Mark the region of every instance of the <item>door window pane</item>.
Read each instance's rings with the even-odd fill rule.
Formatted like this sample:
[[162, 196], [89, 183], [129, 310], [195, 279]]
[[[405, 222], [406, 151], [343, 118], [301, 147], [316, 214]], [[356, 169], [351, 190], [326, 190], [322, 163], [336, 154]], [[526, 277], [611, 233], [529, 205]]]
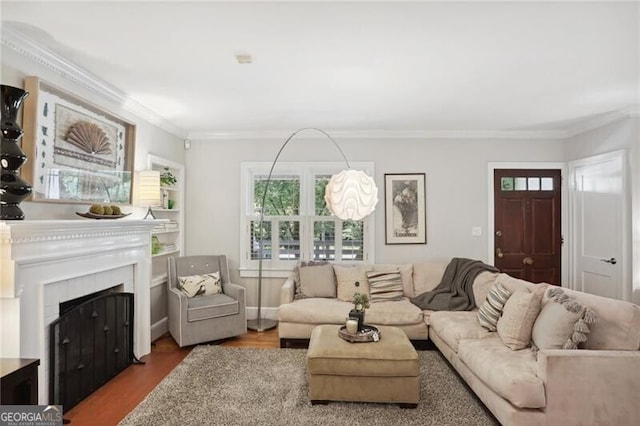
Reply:
[[[296, 176], [272, 176], [265, 199], [265, 216], [294, 216], [299, 215], [300, 207], [300, 179]], [[254, 182], [254, 213], [259, 214], [262, 207], [262, 200], [267, 180], [267, 176], [256, 176]]]
[[536, 191], [540, 190], [540, 178], [536, 177], [529, 177], [528, 180], [528, 190], [531, 191]]
[[544, 177], [542, 178], [541, 179], [541, 189], [544, 191], [551, 191], [554, 189], [553, 186], [553, 178], [548, 177]]
[[335, 222], [331, 221], [318, 221], [314, 223], [314, 239], [313, 260], [335, 260]]
[[501, 190], [504, 191], [512, 191], [514, 186], [513, 185], [513, 177], [502, 177], [501, 180]]
[[516, 177], [515, 180], [515, 190], [518, 191], [526, 191], [527, 187], [527, 185], [526, 178], [522, 177]]
[[364, 256], [363, 255], [364, 246], [363, 243], [363, 237], [364, 221], [346, 221], [343, 223], [342, 238], [342, 253], [341, 260], [357, 261], [355, 260], [362, 261]]
[[279, 246], [278, 244], [279, 251], [278, 258], [281, 260], [296, 260], [300, 258], [300, 221], [281, 221], [279, 224]]
[[272, 246], [271, 243], [271, 222], [267, 221], [263, 222], [262, 230], [260, 227], [260, 220], [256, 221], [251, 221], [251, 235], [250, 239], [251, 255], [252, 260], [259, 260], [260, 242], [262, 238], [263, 255], [263, 259], [271, 259]]

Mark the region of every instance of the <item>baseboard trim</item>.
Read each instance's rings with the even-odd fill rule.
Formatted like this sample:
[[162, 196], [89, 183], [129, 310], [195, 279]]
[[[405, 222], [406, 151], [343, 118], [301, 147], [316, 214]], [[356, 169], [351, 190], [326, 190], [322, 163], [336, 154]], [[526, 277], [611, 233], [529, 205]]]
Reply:
[[[262, 318], [270, 319], [274, 320], [278, 320], [278, 307], [267, 307], [269, 308], [261, 307], [261, 314]], [[247, 307], [246, 310], [247, 319], [257, 319], [257, 315], [258, 307]]]
[[156, 340], [168, 332], [168, 317], [165, 317], [151, 325], [151, 340], [152, 342]]

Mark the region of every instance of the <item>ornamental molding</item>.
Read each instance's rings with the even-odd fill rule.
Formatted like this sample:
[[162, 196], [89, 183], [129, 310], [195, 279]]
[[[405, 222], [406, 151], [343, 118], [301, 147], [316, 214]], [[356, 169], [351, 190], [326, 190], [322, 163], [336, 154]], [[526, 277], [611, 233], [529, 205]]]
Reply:
[[144, 105], [131, 98], [125, 93], [44, 46], [9, 24], [3, 23], [1, 30], [1, 37], [2, 45], [26, 57], [68, 80], [97, 94], [101, 97], [120, 106], [125, 110], [150, 123], [180, 138], [186, 138], [187, 131], [177, 126]]

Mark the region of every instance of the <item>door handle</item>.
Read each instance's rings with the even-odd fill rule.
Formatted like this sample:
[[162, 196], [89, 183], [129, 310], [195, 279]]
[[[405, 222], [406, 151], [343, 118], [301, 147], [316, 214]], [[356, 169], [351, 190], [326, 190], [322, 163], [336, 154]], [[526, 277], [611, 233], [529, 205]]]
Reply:
[[525, 257], [523, 260], [523, 264], [527, 265], [531, 265], [535, 262], [534, 261], [531, 257]]
[[504, 255], [501, 249], [499, 248], [497, 248], [496, 251], [496, 255], [498, 258], [502, 258]]
[[606, 263], [609, 263], [614, 265], [618, 262], [617, 261], [616, 259], [612, 257], [613, 258], [607, 259], [600, 259], [600, 261], [602, 261]]

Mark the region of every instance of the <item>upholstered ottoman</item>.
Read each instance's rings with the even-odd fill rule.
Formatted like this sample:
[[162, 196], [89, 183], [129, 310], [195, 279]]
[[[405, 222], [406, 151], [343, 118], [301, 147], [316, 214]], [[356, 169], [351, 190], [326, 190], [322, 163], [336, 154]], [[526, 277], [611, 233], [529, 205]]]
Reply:
[[351, 401], [397, 403], [406, 408], [416, 408], [419, 398], [420, 374], [418, 355], [404, 332], [396, 327], [378, 327], [382, 336], [379, 342], [357, 343], [349, 343], [338, 336], [339, 325], [320, 325], [312, 331], [307, 354], [307, 366], [309, 377], [309, 398], [313, 404], [331, 401]]

